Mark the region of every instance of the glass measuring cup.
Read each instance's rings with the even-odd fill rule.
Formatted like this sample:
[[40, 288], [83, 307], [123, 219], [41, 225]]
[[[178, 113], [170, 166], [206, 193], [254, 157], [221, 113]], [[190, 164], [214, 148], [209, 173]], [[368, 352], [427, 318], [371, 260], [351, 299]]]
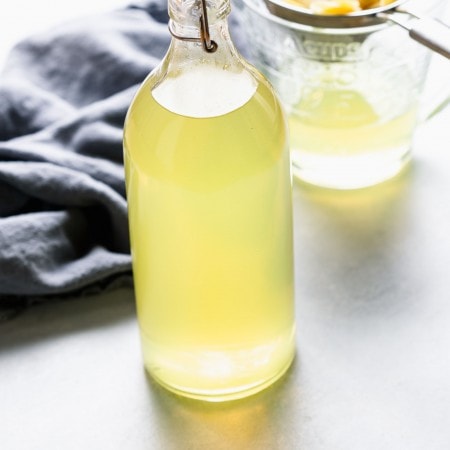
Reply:
[[[413, 133], [417, 123], [420, 98], [427, 72], [431, 52], [414, 41], [398, 26], [382, 23], [369, 26], [349, 28], [328, 28], [308, 26], [277, 17], [271, 14], [262, 0], [243, 0], [242, 9], [254, 62], [269, 78], [279, 93], [289, 116], [291, 135], [291, 153], [294, 175], [303, 180], [321, 186], [340, 189], [354, 189], [379, 183], [396, 175], [410, 160]], [[445, 8], [446, 0], [428, 0], [423, 11], [430, 16], [439, 16]], [[413, 9], [423, 4], [423, 0], [411, 0], [408, 4]]]

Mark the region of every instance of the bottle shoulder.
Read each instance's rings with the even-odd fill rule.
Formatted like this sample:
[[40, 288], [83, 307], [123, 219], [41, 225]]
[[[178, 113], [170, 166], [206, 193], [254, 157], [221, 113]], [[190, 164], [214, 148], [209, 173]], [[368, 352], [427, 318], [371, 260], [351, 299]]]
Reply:
[[[269, 83], [260, 74], [250, 72], [255, 86], [254, 92], [245, 103], [224, 114], [208, 117], [193, 117], [175, 113], [157, 102], [153, 94], [151, 76], [143, 84], [128, 113], [124, 133], [124, 146], [128, 161], [145, 173], [154, 177], [173, 180], [174, 173], [183, 172], [184, 182], [189, 186], [193, 185], [224, 186], [234, 180], [264, 171], [279, 164], [284, 164], [288, 159], [288, 136], [286, 120], [278, 100]], [[195, 87], [197, 94], [205, 85]], [[215, 85], [213, 91], [220, 90], [221, 85]]]
[[142, 104], [151, 105], [155, 102], [165, 109], [175, 114], [193, 118], [209, 118], [216, 117], [231, 113], [243, 107], [255, 97], [261, 95], [265, 98], [264, 107], [277, 111], [281, 108], [278, 98], [269, 82], [260, 72], [245, 62], [236, 67], [230, 67], [226, 65], [197, 62], [187, 67], [183, 67], [176, 70], [168, 70], [162, 65], [153, 71], [144, 81], [138, 91], [130, 107], [129, 113], [133, 113], [134, 108], [142, 110]]

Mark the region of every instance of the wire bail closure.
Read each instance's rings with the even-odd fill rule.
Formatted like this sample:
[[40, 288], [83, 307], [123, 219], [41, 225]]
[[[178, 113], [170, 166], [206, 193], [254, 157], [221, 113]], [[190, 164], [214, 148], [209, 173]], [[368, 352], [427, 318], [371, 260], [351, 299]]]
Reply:
[[218, 46], [216, 42], [210, 38], [209, 26], [208, 21], [206, 0], [201, 0], [202, 12], [200, 19], [200, 37], [186, 37], [178, 35], [173, 31], [172, 25], [172, 21], [169, 21], [169, 26], [168, 24], [170, 34], [175, 38], [182, 41], [193, 42], [198, 42], [202, 43], [203, 49], [209, 53], [213, 53], [217, 50]]

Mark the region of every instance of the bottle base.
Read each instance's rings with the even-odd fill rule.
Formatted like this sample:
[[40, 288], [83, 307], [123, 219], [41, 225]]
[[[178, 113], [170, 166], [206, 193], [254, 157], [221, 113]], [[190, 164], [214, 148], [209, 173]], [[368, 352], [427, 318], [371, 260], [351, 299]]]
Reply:
[[257, 393], [275, 382], [288, 370], [295, 356], [295, 326], [291, 326], [274, 338], [268, 339], [258, 344], [232, 346], [231, 344], [218, 346], [206, 345], [190, 345], [186, 343], [174, 345], [158, 345], [150, 340], [143, 331], [141, 335], [144, 364], [148, 373], [158, 384], [179, 395], [211, 402], [219, 402], [238, 399]]
[[161, 386], [167, 390], [180, 396], [208, 402], [223, 402], [241, 399], [255, 394], [269, 387], [281, 378], [289, 369], [295, 357], [295, 351], [288, 361], [279, 371], [269, 378], [265, 379], [259, 380], [257, 382], [225, 389], [190, 389], [189, 387], [176, 385], [167, 383], [156, 374], [151, 369], [146, 366], [145, 368], [150, 377]]

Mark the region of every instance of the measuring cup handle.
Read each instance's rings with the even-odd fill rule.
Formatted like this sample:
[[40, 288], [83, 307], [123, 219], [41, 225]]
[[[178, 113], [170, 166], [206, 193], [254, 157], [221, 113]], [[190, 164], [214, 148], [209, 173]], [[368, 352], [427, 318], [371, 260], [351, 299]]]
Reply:
[[427, 18], [420, 18], [414, 22], [409, 30], [409, 34], [411, 38], [449, 59], [450, 59], [450, 28], [439, 21]]

